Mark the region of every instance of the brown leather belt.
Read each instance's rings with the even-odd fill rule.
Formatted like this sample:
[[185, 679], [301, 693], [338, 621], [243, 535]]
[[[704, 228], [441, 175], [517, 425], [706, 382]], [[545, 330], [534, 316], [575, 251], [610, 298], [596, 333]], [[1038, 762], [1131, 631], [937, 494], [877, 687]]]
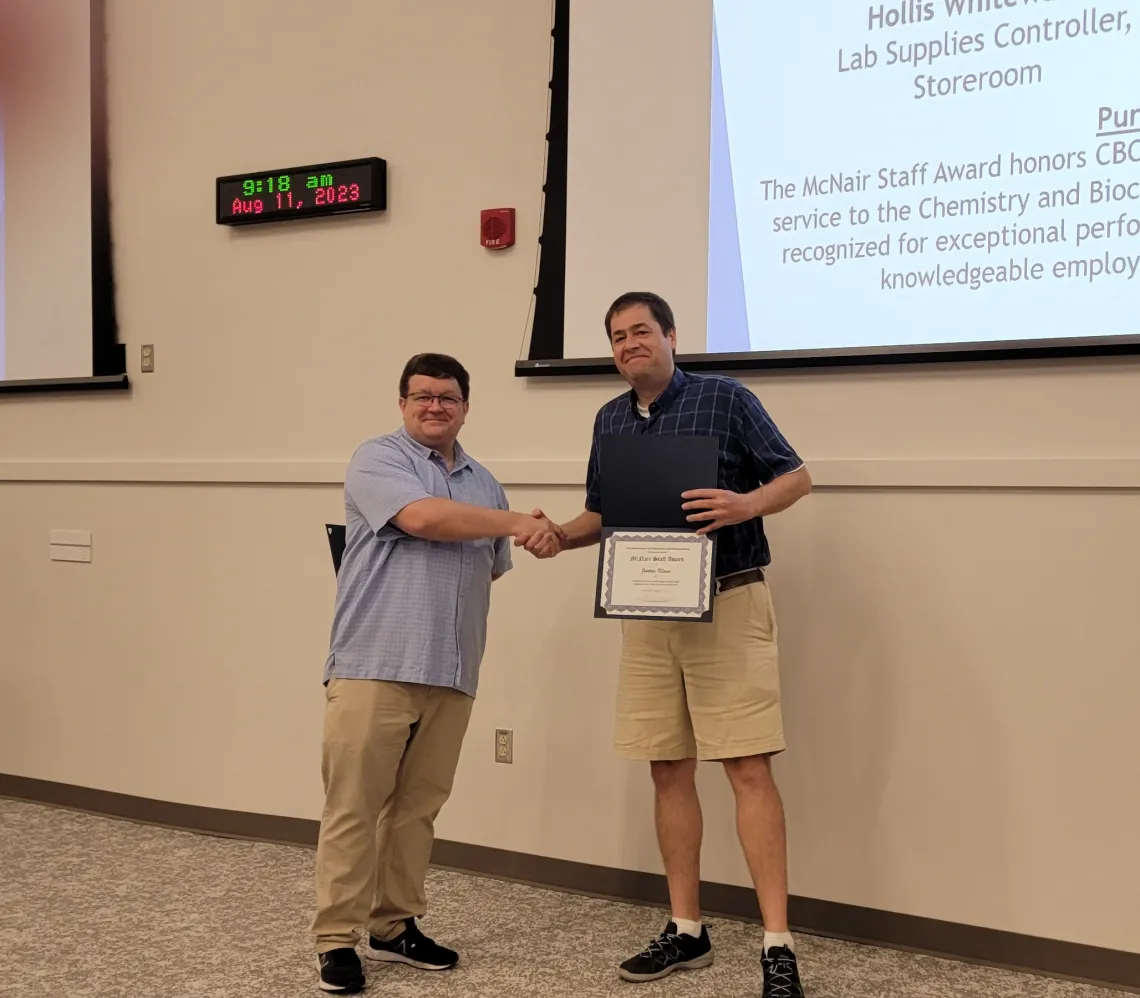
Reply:
[[716, 592], [719, 594], [738, 587], [764, 581], [765, 577], [763, 569], [758, 568], [751, 568], [716, 579]]

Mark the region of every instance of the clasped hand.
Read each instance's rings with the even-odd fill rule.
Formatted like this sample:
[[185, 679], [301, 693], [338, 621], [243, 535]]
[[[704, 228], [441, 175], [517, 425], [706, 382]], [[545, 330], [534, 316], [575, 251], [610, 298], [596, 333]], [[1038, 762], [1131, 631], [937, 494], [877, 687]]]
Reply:
[[564, 549], [566, 542], [566, 535], [562, 528], [547, 517], [541, 509], [534, 509], [528, 522], [515, 535], [515, 547], [523, 547], [536, 557], [541, 559], [552, 558]]

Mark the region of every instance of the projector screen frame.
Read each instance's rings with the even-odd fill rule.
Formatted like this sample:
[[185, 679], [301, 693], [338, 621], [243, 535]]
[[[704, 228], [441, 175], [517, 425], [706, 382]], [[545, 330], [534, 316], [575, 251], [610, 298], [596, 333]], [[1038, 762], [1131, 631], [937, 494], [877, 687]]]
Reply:
[[[528, 357], [515, 363], [516, 378], [583, 377], [616, 374], [612, 357], [565, 358], [567, 179], [569, 136], [569, 47], [571, 0], [554, 0], [552, 53], [546, 165], [538, 276], [534, 290]], [[1124, 336], [1081, 336], [1032, 340], [915, 344], [813, 350], [677, 355], [677, 364], [685, 370], [714, 373], [833, 369], [840, 371], [854, 368], [1037, 361], [1140, 356], [1140, 334]], [[603, 307], [599, 307], [599, 343], [605, 335], [602, 323]], [[668, 289], [638, 289], [658, 291], [668, 297]]]
[[106, 57], [106, 19], [105, 0], [89, 0], [91, 71], [91, 187], [92, 373], [91, 377], [0, 381], [0, 395], [128, 390], [130, 386], [127, 374], [125, 345], [119, 342], [115, 295], [110, 212]]

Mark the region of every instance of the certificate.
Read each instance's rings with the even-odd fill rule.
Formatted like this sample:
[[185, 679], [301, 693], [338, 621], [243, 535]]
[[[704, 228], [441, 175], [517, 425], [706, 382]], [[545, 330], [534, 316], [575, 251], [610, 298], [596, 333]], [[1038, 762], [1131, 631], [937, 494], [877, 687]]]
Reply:
[[630, 619], [678, 620], [705, 622], [712, 621], [714, 585], [715, 542], [712, 536], [686, 531], [602, 529], [596, 617]]

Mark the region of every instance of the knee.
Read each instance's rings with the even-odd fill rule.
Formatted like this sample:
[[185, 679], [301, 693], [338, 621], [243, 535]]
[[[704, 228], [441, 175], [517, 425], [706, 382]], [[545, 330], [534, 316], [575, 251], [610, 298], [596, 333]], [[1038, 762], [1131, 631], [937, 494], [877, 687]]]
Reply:
[[751, 756], [744, 758], [725, 760], [724, 765], [727, 776], [735, 789], [749, 791], [762, 791], [774, 786], [769, 756]]
[[432, 782], [418, 781], [412, 784], [398, 786], [391, 808], [393, 819], [397, 821], [419, 820], [425, 818], [435, 819], [450, 796], [452, 785]]
[[682, 793], [695, 790], [695, 760], [679, 760], [677, 761], [658, 761], [651, 763], [651, 773], [655, 788], [659, 794]]

